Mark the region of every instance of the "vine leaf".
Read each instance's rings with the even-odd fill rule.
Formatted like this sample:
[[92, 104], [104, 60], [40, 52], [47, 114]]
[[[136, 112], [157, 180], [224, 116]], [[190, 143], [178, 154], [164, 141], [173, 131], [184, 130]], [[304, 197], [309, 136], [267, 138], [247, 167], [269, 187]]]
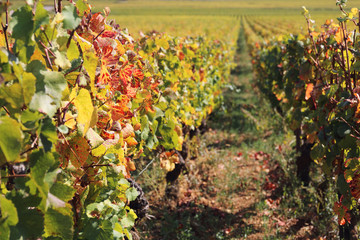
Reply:
[[56, 57], [55, 61], [54, 61], [56, 65], [57, 65], [63, 69], [67, 69], [71, 67], [71, 63], [64, 54], [58, 51], [55, 52], [55, 57]]
[[2, 99], [3, 99], [10, 104], [12, 108], [17, 109], [17, 108], [21, 108], [24, 102], [23, 101], [22, 95], [20, 94], [22, 91], [21, 85], [18, 83], [14, 83], [14, 84], [8, 87], [3, 86], [3, 87], [0, 88], [0, 94]]
[[62, 13], [63, 17], [63, 26], [65, 29], [72, 30], [74, 29], [80, 24], [81, 20], [77, 13], [76, 8], [74, 5], [70, 4], [66, 6], [65, 6]]
[[33, 97], [30, 103], [30, 109], [36, 111], [40, 111], [38, 112], [44, 113], [52, 117], [55, 113], [57, 108], [56, 105], [53, 104], [53, 99], [49, 96], [42, 92], [38, 93], [36, 93]]
[[24, 99], [24, 103], [27, 105], [30, 103], [31, 99], [35, 93], [35, 85], [36, 79], [34, 75], [32, 73], [24, 72], [22, 78], [21, 80], [20, 78], [20, 83], [22, 87], [22, 94]]
[[22, 148], [22, 142], [23, 136], [20, 128], [20, 124], [15, 120], [10, 118], [10, 117], [5, 116], [0, 118], [0, 147], [5, 157], [8, 162], [12, 162], [16, 160], [19, 156], [20, 152]]
[[130, 188], [128, 188], [125, 193], [127, 198], [129, 201], [133, 201], [137, 198], [139, 194], [137, 190], [135, 189], [137, 188], [132, 187]]
[[35, 195], [38, 191], [41, 198], [41, 202], [39, 208], [43, 211], [45, 211], [48, 194], [49, 186], [44, 180], [46, 174], [55, 162], [55, 158], [51, 152], [46, 153], [40, 150], [37, 150], [31, 154], [30, 159], [30, 179], [26, 184], [30, 189], [30, 194]]
[[18, 217], [17, 210], [12, 202], [13, 201], [8, 200], [4, 195], [0, 195], [0, 210], [1, 214], [0, 221], [1, 222], [0, 227], [0, 239], [9, 239], [10, 233], [9, 225], [10, 226], [15, 226], [18, 222]]
[[74, 101], [74, 104], [77, 110], [78, 114], [77, 118], [77, 122], [84, 125], [84, 130], [83, 135], [85, 135], [90, 127], [92, 127], [96, 125], [97, 119], [97, 109], [93, 107], [93, 106], [90, 94], [86, 89], [82, 88], [81, 88], [78, 95], [77, 96]]
[[311, 94], [313, 90], [314, 86], [312, 83], [311, 83], [307, 84], [307, 85], [305, 97], [305, 100], [307, 100], [311, 98]]
[[[17, 236], [10, 239], [37, 239], [38, 235], [39, 237], [43, 231], [44, 227], [44, 221], [42, 213], [35, 208], [29, 208], [29, 206], [36, 206], [39, 202], [39, 197], [30, 195], [27, 193], [21, 193], [20, 194], [20, 190], [11, 196], [11, 200], [14, 204], [17, 210], [18, 214], [19, 221], [17, 225], [11, 228], [13, 237], [13, 230]], [[1, 230], [0, 235], [1, 237]]]
[[41, 26], [49, 23], [49, 15], [47, 11], [45, 10], [43, 5], [41, 4], [43, 3], [37, 3], [35, 15], [35, 30], [39, 29]]
[[36, 78], [36, 92], [32, 99], [30, 103], [30, 109], [41, 112], [45, 113], [51, 117], [55, 114], [57, 108], [59, 107], [63, 92], [67, 88], [67, 83], [62, 73], [59, 72], [47, 71], [44, 66], [40, 61], [36, 60], [30, 63], [27, 67], [27, 71], [32, 72]]
[[91, 82], [91, 84], [90, 84], [92, 92], [94, 93], [96, 92], [95, 89], [94, 84], [95, 86], [95, 77], [98, 60], [97, 56], [92, 52], [91, 51], [87, 51], [84, 55], [84, 66], [90, 78]]
[[47, 212], [45, 214], [45, 219], [44, 223], [45, 227], [45, 232], [44, 237], [56, 236], [60, 237], [65, 240], [68, 240], [73, 239], [73, 218], [71, 208], [67, 207], [62, 207], [64, 208], [49, 208]]
[[73, 197], [73, 196], [76, 191], [77, 190], [69, 186], [59, 182], [55, 182], [52, 186], [50, 190], [51, 193], [63, 201], [66, 202], [70, 201]]
[[14, 12], [10, 21], [9, 26], [12, 30], [12, 38], [19, 39], [23, 40], [26, 43], [28, 43], [33, 33], [34, 23], [32, 10], [30, 6], [26, 5], [18, 9]]
[[90, 147], [86, 139], [80, 136], [76, 136], [69, 141], [68, 144], [59, 144], [57, 148], [59, 149], [57, 150], [62, 152], [62, 153], [61, 157], [63, 161], [63, 165], [67, 165], [68, 161], [70, 161], [74, 167], [79, 168], [84, 165], [90, 153]]

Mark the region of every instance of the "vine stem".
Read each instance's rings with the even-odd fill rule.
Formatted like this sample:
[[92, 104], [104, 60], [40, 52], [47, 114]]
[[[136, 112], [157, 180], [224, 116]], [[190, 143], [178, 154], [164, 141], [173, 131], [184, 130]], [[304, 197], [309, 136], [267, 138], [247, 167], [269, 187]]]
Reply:
[[86, 169], [93, 167], [100, 167], [107, 166], [108, 167], [112, 165], [109, 164], [94, 164], [84, 167], [81, 168]]
[[11, 115], [8, 109], [4, 106], [2, 106], [2, 107], [9, 116]]
[[58, 13], [57, 5], [56, 0], [54, 0], [54, 12], [57, 13]]
[[151, 163], [148, 163], [144, 169], [134, 178], [135, 180], [144, 173], [151, 164], [159, 157], [159, 152], [154, 159], [153, 157], [153, 159], [149, 162]]
[[13, 175], [5, 176], [1, 177], [1, 179], [6, 178], [10, 178], [25, 177], [29, 177], [29, 175], [27, 174], [16, 174], [18, 175]]
[[346, 121], [343, 117], [340, 117], [340, 120], [346, 124], [359, 136], [360, 136], [360, 132], [353, 126]]
[[6, 22], [5, 26], [2, 22], [1, 24], [2, 24], [3, 31], [5, 38], [6, 45], [9, 52], [10, 52], [10, 49], [8, 39], [7, 33], [9, 18], [8, 7], [10, 3], [9, 4], [9, 0], [7, 0], [5, 7], [6, 18]]
[[60, 14], [62, 11], [62, 0], [58, 0], [57, 12], [58, 11]]

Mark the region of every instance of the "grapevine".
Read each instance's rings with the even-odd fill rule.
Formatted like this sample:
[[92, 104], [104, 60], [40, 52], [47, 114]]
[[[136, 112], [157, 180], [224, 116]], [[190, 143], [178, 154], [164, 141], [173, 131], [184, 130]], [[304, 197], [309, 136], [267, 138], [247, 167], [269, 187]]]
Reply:
[[304, 15], [308, 24], [308, 36], [298, 35], [287, 35], [263, 42], [258, 48], [253, 47], [253, 60], [255, 72], [258, 80], [257, 84], [261, 90], [280, 114], [284, 116], [289, 128], [293, 130], [296, 137], [296, 148], [301, 154], [297, 162], [298, 176], [305, 184], [309, 184], [309, 174], [311, 162], [316, 162], [316, 167], [321, 168], [327, 179], [335, 179], [337, 188], [332, 190], [340, 196], [333, 209], [338, 216], [338, 221], [341, 226], [353, 227], [356, 223], [356, 210], [358, 206], [359, 195], [358, 191], [359, 173], [359, 141], [360, 137], [358, 125], [359, 121], [359, 76], [358, 72], [359, 58], [359, 37], [355, 30], [351, 31], [349, 25], [354, 23], [356, 28], [360, 27], [359, 20], [359, 11], [356, 7], [347, 12], [343, 9], [346, 1], [339, 1], [337, 4], [345, 17], [338, 18], [338, 24], [331, 20], [327, 20], [320, 31], [316, 31], [308, 11], [304, 8]]
[[221, 100], [220, 94], [222, 85], [230, 73], [233, 52], [226, 43], [202, 38], [175, 38], [162, 33], [150, 33], [137, 40], [113, 21], [107, 21], [109, 11], [105, 8], [104, 13], [93, 13], [87, 1], [79, 0], [65, 4], [58, 0], [53, 15], [39, 2], [34, 5], [26, 5], [19, 8], [10, 16], [7, 7], [1, 10], [6, 20], [0, 35], [0, 177], [0, 239], [36, 238], [85, 239], [132, 239], [130, 232], [137, 218], [145, 216], [144, 212], [130, 208], [141, 204], [148, 208], [147, 200], [139, 200], [143, 194], [137, 184], [130, 179], [132, 171], [136, 170], [136, 159], [145, 156], [150, 157], [160, 154], [161, 166], [167, 171], [172, 171], [180, 160], [174, 152], [181, 150], [190, 130], [197, 128]]

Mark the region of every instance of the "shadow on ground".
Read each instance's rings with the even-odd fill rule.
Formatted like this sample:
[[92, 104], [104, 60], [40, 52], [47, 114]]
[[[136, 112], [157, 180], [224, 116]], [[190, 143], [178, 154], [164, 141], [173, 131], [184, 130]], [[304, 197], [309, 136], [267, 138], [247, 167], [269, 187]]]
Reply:
[[[155, 216], [158, 220], [156, 224], [161, 224], [161, 226], [152, 226], [156, 229], [162, 230], [158, 234], [159, 239], [169, 240], [178, 239], [184, 240], [189, 239], [202, 239], [206, 240], [217, 239], [222, 239], [243, 238], [250, 234], [258, 232], [254, 226], [250, 224], [246, 224], [244, 220], [250, 218], [254, 215], [255, 205], [252, 205], [234, 214], [229, 213], [213, 207], [190, 203], [177, 206], [175, 209], [170, 209], [166, 207], [154, 209], [160, 216]], [[148, 227], [151, 228], [150, 224]]]

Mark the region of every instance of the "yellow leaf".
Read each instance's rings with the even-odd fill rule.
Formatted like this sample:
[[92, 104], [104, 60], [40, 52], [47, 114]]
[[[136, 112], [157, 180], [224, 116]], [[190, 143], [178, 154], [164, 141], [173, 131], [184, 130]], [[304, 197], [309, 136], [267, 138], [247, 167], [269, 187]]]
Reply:
[[124, 54], [125, 53], [125, 49], [121, 43], [120, 41], [116, 40], [117, 46], [117, 51], [120, 56]]
[[66, 112], [65, 117], [65, 123], [64, 125], [71, 129], [74, 129], [76, 125], [76, 120], [75, 122], [74, 117], [70, 112]]
[[81, 48], [81, 49], [83, 52], [84, 53], [88, 52], [92, 48], [92, 44], [83, 38], [81, 37], [75, 32], [75, 34], [74, 35]]
[[166, 51], [169, 47], [169, 44], [167, 40], [165, 39], [156, 39], [155, 42], [156, 45], [165, 49]]
[[92, 155], [96, 157], [98, 157], [103, 156], [106, 152], [107, 149], [106, 148], [103, 144], [99, 146], [91, 151]]
[[351, 12], [353, 16], [357, 16], [359, 13], [359, 12], [358, 8], [353, 8], [352, 7]]
[[160, 166], [161, 168], [167, 170], [165, 171], [170, 171], [174, 170], [176, 162], [177, 163], [179, 163], [179, 157], [175, 151], [170, 151], [172, 152], [164, 152], [160, 154]]
[[78, 113], [77, 120], [78, 124], [83, 124], [84, 126], [84, 130], [83, 135], [85, 135], [90, 126], [91, 127], [95, 126], [95, 125], [97, 121], [97, 109], [93, 107], [93, 106], [90, 94], [87, 90], [82, 88], [77, 96], [74, 101], [74, 104], [76, 108]]
[[67, 50], [67, 58], [71, 61], [75, 59], [79, 58], [80, 53], [76, 44], [72, 39], [69, 46], [69, 48]]
[[78, 89], [78, 86], [75, 86], [72, 90], [69, 96], [69, 100], [72, 101], [76, 98], [78, 91], [79, 87]]
[[91, 89], [91, 90], [94, 94], [96, 93], [95, 82], [95, 78], [96, 68], [98, 64], [98, 58], [95, 54], [93, 49], [93, 45], [89, 42], [81, 37], [76, 33], [75, 33], [74, 37], [75, 36], [77, 40], [84, 55], [83, 60], [84, 60], [84, 64], [83, 65], [86, 70], [87, 71], [91, 81], [90, 85]]
[[96, 70], [98, 63], [98, 58], [93, 52], [87, 51], [89, 52], [85, 52], [84, 57], [84, 66], [89, 76], [91, 81], [90, 84], [91, 90], [94, 94], [96, 93], [95, 82], [95, 78]]
[[6, 45], [4, 34], [0, 34], [0, 47], [5, 47]]

